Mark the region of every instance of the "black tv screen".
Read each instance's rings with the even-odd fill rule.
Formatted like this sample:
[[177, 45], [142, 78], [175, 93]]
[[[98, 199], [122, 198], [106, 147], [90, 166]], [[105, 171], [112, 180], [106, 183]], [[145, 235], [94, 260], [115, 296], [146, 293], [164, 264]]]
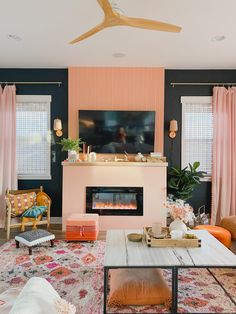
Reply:
[[126, 152], [135, 154], [139, 152], [146, 154], [154, 151], [155, 114], [155, 111], [115, 111], [93, 110], [79, 110], [79, 137], [85, 141], [87, 145], [92, 145], [92, 151], [99, 153], [122, 153]]

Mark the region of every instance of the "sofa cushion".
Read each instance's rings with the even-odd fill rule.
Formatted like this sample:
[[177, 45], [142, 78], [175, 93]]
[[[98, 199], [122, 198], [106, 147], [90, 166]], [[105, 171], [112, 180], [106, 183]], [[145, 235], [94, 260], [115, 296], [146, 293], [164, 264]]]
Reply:
[[8, 194], [6, 197], [10, 203], [11, 205], [11, 213], [12, 217], [15, 217], [20, 215], [26, 210], [33, 206], [35, 203], [36, 196], [35, 192], [30, 192], [32, 193], [18, 194], [14, 195], [12, 194]]
[[23, 288], [15, 302], [9, 314], [43, 314], [47, 313], [54, 314], [59, 314], [55, 306], [56, 300], [60, 300], [60, 296], [46, 279], [37, 277], [32, 277], [34, 278], [29, 279], [25, 286]]
[[13, 306], [16, 299], [20, 293], [21, 292], [21, 288], [9, 288], [9, 289], [0, 294], [0, 313], [3, 314], [9, 314], [9, 313]]
[[221, 220], [220, 225], [222, 227], [228, 230], [231, 234], [232, 239], [235, 240], [236, 240], [236, 216], [228, 216], [230, 217], [226, 217]]
[[171, 290], [167, 284], [160, 269], [143, 269], [138, 268], [134, 269], [118, 269], [110, 270], [110, 293], [108, 303], [110, 306], [125, 305], [147, 305], [162, 304], [164, 303], [169, 304], [171, 299]]

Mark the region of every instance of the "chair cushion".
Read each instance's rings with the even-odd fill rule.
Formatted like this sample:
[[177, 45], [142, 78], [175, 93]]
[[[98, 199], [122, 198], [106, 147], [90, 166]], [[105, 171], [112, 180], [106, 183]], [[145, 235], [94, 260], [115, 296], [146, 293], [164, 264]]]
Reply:
[[36, 194], [35, 192], [29, 192], [31, 193], [20, 194], [12, 195], [14, 194], [9, 194], [5, 197], [9, 200], [12, 209], [11, 212], [12, 217], [15, 217], [20, 215], [26, 210], [33, 206], [35, 204]]
[[134, 269], [116, 269], [110, 270], [110, 293], [108, 303], [110, 306], [125, 305], [148, 305], [161, 304], [165, 303], [169, 304], [171, 297], [171, 290], [167, 284], [160, 269], [143, 269], [138, 268]]
[[36, 218], [40, 215], [41, 215], [47, 210], [47, 206], [34, 206], [23, 212], [24, 213], [20, 216], [22, 217], [25, 217]]
[[228, 230], [231, 234], [233, 240], [236, 240], [236, 216], [228, 216], [230, 217], [226, 217], [221, 220], [220, 225], [222, 227]]

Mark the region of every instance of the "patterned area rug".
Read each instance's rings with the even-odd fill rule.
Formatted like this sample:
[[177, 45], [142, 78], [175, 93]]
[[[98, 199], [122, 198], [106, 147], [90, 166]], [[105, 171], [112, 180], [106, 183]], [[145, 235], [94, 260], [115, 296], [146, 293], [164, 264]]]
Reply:
[[[15, 243], [11, 241], [0, 247], [0, 293], [11, 287], [23, 286], [30, 277], [37, 276], [45, 278], [49, 281], [62, 297], [76, 305], [78, 314], [101, 314], [103, 307], [103, 269], [102, 267], [104, 255], [105, 241], [98, 241], [94, 243], [67, 243], [64, 241], [55, 241], [55, 247], [51, 248], [46, 244], [33, 249], [33, 255], [29, 256], [27, 247], [15, 248]], [[179, 304], [178, 309], [180, 313], [236, 313], [236, 272], [232, 270], [220, 269], [211, 271], [218, 280], [216, 280], [208, 270], [202, 269], [189, 269], [180, 271], [179, 280]], [[163, 306], [155, 306], [131, 307], [121, 308], [111, 308], [108, 312], [115, 313], [167, 313], [169, 310]], [[231, 297], [230, 298], [220, 286], [217, 281], [219, 280]], [[170, 282], [170, 271], [164, 271], [167, 280]]]

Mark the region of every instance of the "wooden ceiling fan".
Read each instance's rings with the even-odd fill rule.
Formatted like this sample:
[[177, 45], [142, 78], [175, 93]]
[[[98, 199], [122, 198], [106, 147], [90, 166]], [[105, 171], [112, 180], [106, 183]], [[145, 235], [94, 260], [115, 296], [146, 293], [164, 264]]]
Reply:
[[102, 9], [104, 13], [104, 18], [102, 22], [87, 32], [81, 35], [70, 42], [70, 44], [73, 44], [83, 40], [89, 37], [106, 28], [116, 26], [127, 26], [139, 28], [169, 32], [181, 32], [181, 27], [175, 25], [147, 19], [139, 18], [127, 17], [115, 11], [110, 4], [109, 0], [97, 0]]

